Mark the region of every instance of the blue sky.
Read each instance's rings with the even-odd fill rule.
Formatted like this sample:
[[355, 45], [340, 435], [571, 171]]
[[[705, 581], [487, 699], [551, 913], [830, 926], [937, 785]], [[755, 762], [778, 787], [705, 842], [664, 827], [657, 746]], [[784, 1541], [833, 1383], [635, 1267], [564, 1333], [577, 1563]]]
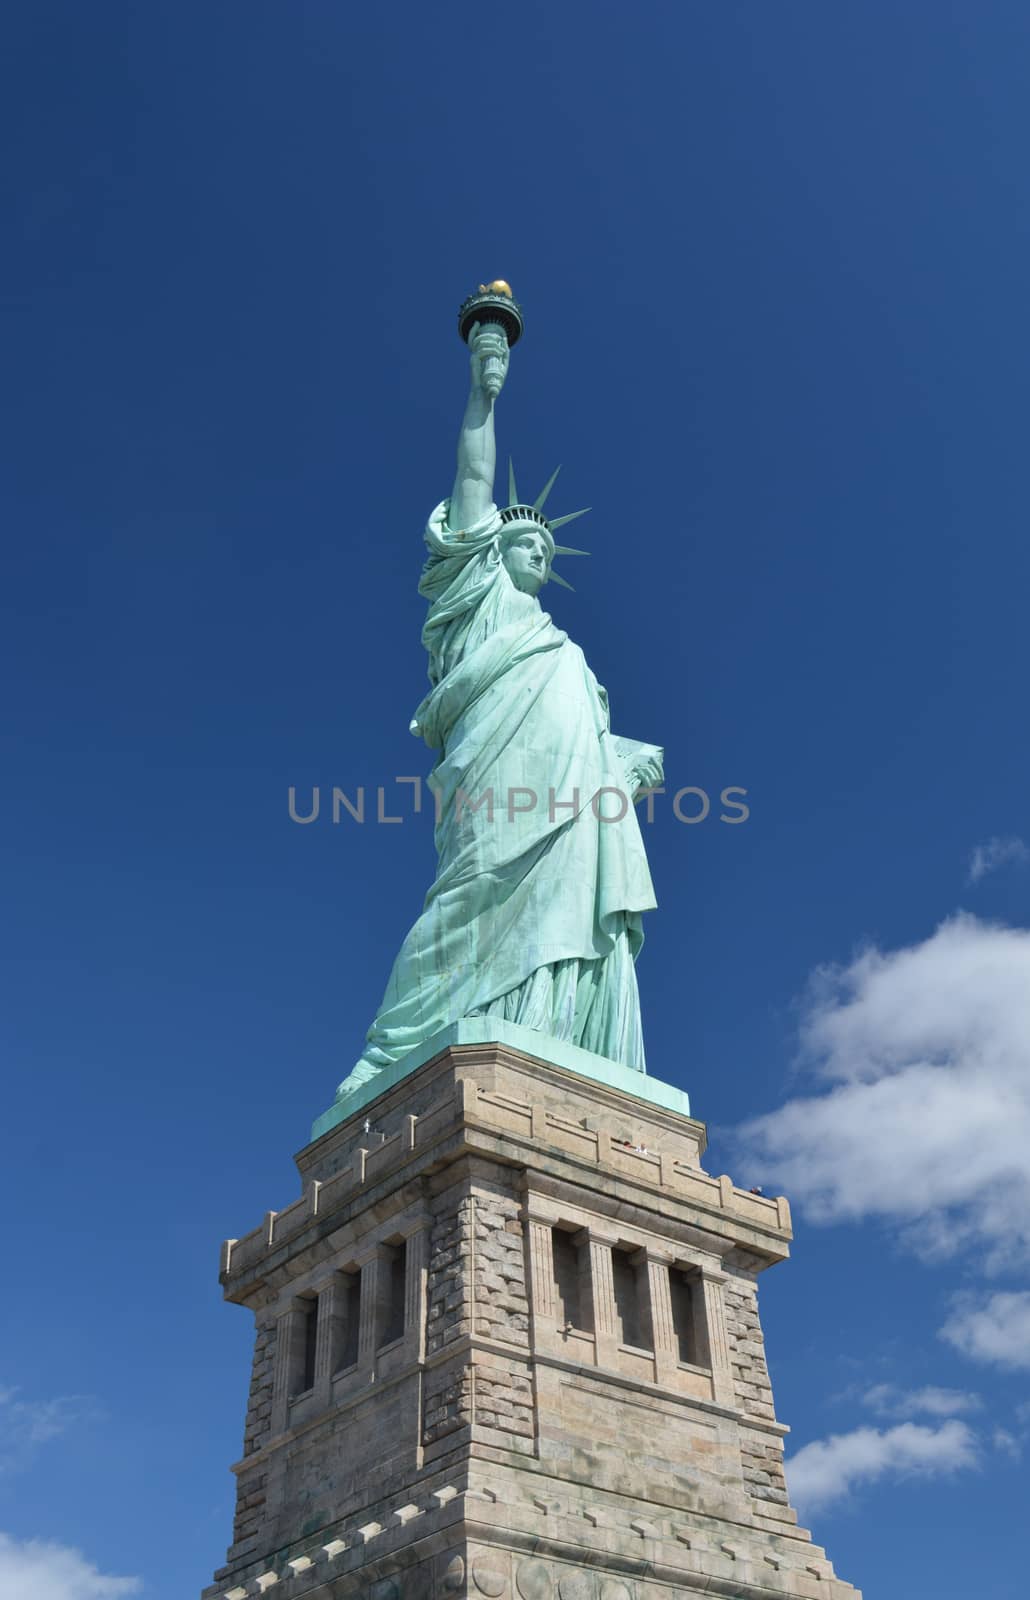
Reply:
[[748, 823], [682, 825], [659, 803], [647, 837], [659, 900], [639, 966], [650, 1071], [685, 1088], [711, 1131], [709, 1169], [790, 1193], [798, 1229], [794, 1260], [764, 1279], [763, 1313], [779, 1413], [792, 1427], [794, 1497], [841, 1574], [878, 1599], [1017, 1596], [1029, 1413], [1030, 920], [1026, 481], [1030, 21], [1017, 0], [762, 3], [360, 8], [326, 0], [81, 5], [37, 0], [9, 10], [3, 88], [4, 529], [3, 732], [5, 1318], [0, 1336], [0, 1595], [5, 1600], [180, 1600], [207, 1581], [227, 1545], [249, 1358], [248, 1315], [219, 1301], [217, 1247], [296, 1194], [291, 1158], [352, 1062], [433, 868], [427, 818], [392, 827], [290, 823], [287, 788], [376, 786], [429, 766], [406, 726], [425, 685], [417, 585], [425, 514], [449, 489], [468, 368], [453, 325], [458, 301], [488, 276], [511, 280], [528, 316], [497, 416], [500, 441], [533, 491], [563, 461], [554, 509], [595, 508], [574, 530], [593, 553], [547, 601], [609, 688], [617, 730], [665, 745], [670, 785], [748, 789]]

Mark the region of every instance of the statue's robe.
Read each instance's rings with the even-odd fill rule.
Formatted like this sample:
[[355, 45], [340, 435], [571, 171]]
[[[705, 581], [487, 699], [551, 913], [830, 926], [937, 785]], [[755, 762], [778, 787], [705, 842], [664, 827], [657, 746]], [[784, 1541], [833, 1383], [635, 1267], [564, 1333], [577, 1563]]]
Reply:
[[468, 531], [449, 530], [446, 500], [434, 511], [425, 534], [430, 553], [419, 588], [431, 603], [422, 638], [429, 654], [431, 688], [410, 725], [439, 754], [429, 781], [436, 798], [438, 870], [419, 918], [402, 945], [360, 1063], [339, 1088], [344, 1095], [463, 1016], [496, 1015], [644, 1071], [644, 1058], [634, 961], [642, 941], [640, 913], [656, 906], [641, 833], [608, 723], [607, 697], [578, 648], [531, 596], [516, 590], [501, 560], [499, 516], [495, 509]]

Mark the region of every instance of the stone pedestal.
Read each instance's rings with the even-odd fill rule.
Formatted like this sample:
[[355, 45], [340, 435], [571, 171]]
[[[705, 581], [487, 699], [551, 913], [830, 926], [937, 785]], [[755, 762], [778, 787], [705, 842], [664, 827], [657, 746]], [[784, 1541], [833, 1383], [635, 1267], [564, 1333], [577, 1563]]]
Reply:
[[255, 1312], [256, 1344], [233, 1544], [204, 1600], [243, 1600], [272, 1591], [278, 1600], [658, 1600], [705, 1593], [741, 1600], [858, 1600], [790, 1510], [756, 1301], [756, 1274], [788, 1254], [788, 1204], [748, 1193], [703, 1172], [704, 1126], [671, 1107], [676, 1093], [645, 1079], [636, 1095], [501, 1042], [452, 1043], [317, 1138], [298, 1157], [303, 1197], [223, 1249], [225, 1296]]

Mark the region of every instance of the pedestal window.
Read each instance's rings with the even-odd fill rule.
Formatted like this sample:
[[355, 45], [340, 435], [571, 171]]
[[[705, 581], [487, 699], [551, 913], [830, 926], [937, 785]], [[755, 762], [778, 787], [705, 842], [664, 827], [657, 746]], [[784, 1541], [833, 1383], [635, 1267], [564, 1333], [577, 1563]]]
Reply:
[[361, 1303], [361, 1275], [359, 1271], [337, 1273], [335, 1287], [335, 1312], [331, 1369], [333, 1373], [344, 1371], [356, 1364], [358, 1359]]
[[405, 1323], [407, 1266], [407, 1242], [403, 1240], [386, 1246], [380, 1259], [380, 1275], [382, 1287], [378, 1344], [380, 1348], [398, 1340], [404, 1335]]
[[554, 1300], [556, 1321], [559, 1327], [569, 1327], [589, 1331], [592, 1325], [591, 1305], [589, 1285], [585, 1280], [584, 1251], [575, 1234], [556, 1226], [552, 1231], [552, 1253], [554, 1276]]
[[649, 1302], [646, 1283], [646, 1257], [641, 1259], [639, 1252], [612, 1248], [612, 1286], [615, 1305], [615, 1332], [620, 1344], [648, 1350], [653, 1348]]
[[681, 1363], [706, 1368], [710, 1366], [709, 1342], [707, 1334], [705, 1305], [702, 1282], [699, 1276], [676, 1267], [669, 1267], [669, 1286], [673, 1326], [678, 1352], [678, 1359]]
[[313, 1295], [302, 1300], [300, 1304], [301, 1332], [299, 1343], [299, 1352], [297, 1393], [304, 1393], [314, 1387], [316, 1375], [316, 1357], [318, 1341], [319, 1315], [320, 1300], [318, 1295]]

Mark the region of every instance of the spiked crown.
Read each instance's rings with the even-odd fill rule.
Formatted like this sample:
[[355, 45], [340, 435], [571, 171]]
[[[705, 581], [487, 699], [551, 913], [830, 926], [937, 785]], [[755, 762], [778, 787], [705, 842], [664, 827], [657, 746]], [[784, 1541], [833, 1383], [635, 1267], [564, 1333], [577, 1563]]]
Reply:
[[547, 581], [553, 581], [570, 590], [574, 587], [553, 570], [553, 559], [557, 556], [583, 556], [589, 552], [555, 543], [554, 530], [586, 513], [588, 508], [564, 515], [549, 521], [543, 514], [543, 507], [561, 469], [557, 467], [532, 505], [519, 501], [513, 464], [509, 458], [509, 505], [499, 511], [500, 519], [507, 532], [520, 525], [541, 529], [548, 535], [552, 548], [552, 560], [549, 564]]

